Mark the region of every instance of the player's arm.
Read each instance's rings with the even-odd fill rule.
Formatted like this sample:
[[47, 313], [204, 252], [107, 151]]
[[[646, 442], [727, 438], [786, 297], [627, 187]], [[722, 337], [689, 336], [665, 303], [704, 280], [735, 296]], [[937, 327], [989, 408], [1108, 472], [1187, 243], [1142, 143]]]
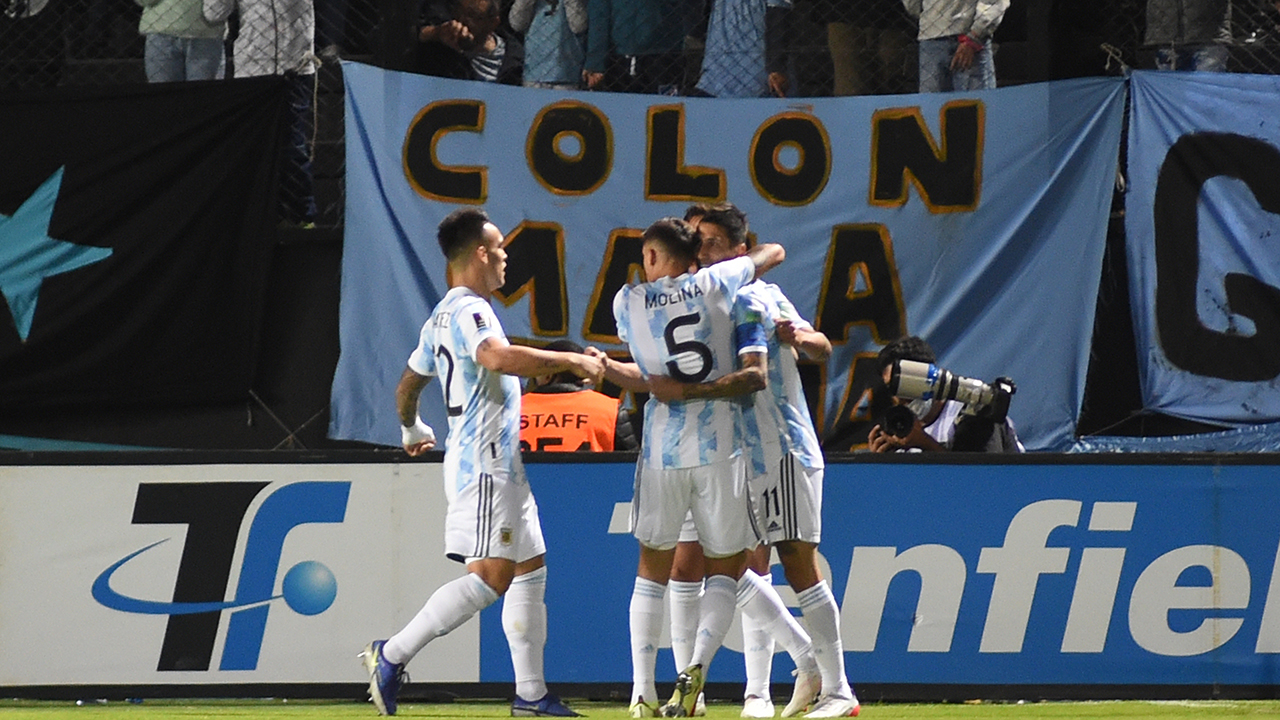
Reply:
[[755, 277], [759, 277], [769, 270], [782, 263], [785, 259], [785, 250], [781, 245], [774, 243], [762, 243], [749, 250], [746, 256], [751, 259], [755, 267]]
[[739, 356], [742, 367], [713, 381], [701, 383], [684, 383], [667, 376], [654, 375], [649, 378], [648, 389], [659, 400], [665, 402], [694, 399], [717, 399], [748, 395], [765, 388], [767, 384], [766, 359], [765, 353], [753, 352]]
[[406, 367], [395, 390], [395, 400], [402, 431], [402, 445], [410, 456], [418, 456], [435, 446], [435, 436], [431, 428], [422, 421], [419, 415], [419, 400], [421, 392], [430, 381], [430, 377], [419, 374], [410, 367]]
[[832, 352], [832, 346], [829, 339], [821, 332], [811, 328], [797, 327], [791, 320], [780, 319], [775, 322], [776, 336], [781, 343], [793, 347], [810, 359], [820, 361], [826, 360]]
[[532, 377], [569, 371], [596, 384], [600, 383], [604, 375], [604, 362], [599, 358], [583, 353], [549, 351], [544, 349], [513, 345], [498, 337], [489, 337], [481, 342], [476, 351], [476, 361], [490, 371], [525, 377]]
[[601, 358], [605, 365], [604, 378], [610, 382], [629, 392], [648, 392], [649, 387], [637, 364], [633, 362], [619, 361], [609, 357], [602, 351], [594, 347], [588, 347], [585, 352]]

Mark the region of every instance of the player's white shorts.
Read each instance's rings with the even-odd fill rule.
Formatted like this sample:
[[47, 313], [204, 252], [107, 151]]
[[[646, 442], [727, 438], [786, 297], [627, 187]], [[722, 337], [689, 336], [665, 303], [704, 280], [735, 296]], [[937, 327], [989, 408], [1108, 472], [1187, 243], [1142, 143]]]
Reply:
[[[459, 562], [482, 558], [504, 558], [519, 563], [546, 553], [546, 548], [540, 525], [537, 506], [528, 483], [520, 468], [518, 481], [503, 473], [495, 474], [481, 472], [476, 479], [461, 489], [450, 499], [445, 522], [445, 541], [446, 557]], [[454, 482], [446, 471], [445, 483]]]
[[699, 538], [691, 511], [686, 514], [686, 517], [682, 525], [678, 538], [678, 542], [683, 543], [694, 542], [698, 542]]
[[823, 481], [823, 468], [807, 468], [788, 451], [779, 458], [777, 453], [769, 455], [774, 460], [768, 464], [769, 472], [765, 475], [748, 478], [751, 495], [751, 504], [756, 516], [756, 522], [766, 542], [771, 544], [788, 540], [798, 540], [816, 544], [820, 542]]
[[635, 493], [632, 505], [632, 526], [635, 537], [645, 546], [661, 550], [672, 549], [680, 538], [682, 526], [687, 515], [691, 514], [705, 553], [708, 557], [726, 557], [755, 546], [760, 542], [747, 494], [743, 461], [739, 456], [730, 460], [697, 467], [660, 470], [647, 467], [643, 462], [638, 463], [635, 482]]

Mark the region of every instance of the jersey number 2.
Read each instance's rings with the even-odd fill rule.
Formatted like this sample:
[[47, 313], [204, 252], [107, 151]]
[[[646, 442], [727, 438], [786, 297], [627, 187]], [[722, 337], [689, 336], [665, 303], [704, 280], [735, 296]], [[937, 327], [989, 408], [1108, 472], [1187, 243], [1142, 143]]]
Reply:
[[442, 345], [436, 348], [436, 356], [442, 358], [447, 365], [447, 370], [445, 374], [445, 380], [443, 384], [443, 393], [448, 415], [454, 417], [461, 415], [463, 409], [461, 404], [455, 405], [451, 403], [451, 395], [453, 395], [453, 385], [455, 366], [453, 358], [446, 347]]

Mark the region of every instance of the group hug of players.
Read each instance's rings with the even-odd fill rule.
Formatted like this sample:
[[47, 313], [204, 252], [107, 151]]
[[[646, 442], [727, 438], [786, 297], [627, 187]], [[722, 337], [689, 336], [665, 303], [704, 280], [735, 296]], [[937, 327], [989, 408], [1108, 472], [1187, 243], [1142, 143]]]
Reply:
[[[738, 610], [742, 612], [748, 680], [742, 716], [773, 717], [769, 672], [775, 640], [796, 663], [794, 689], [782, 717], [856, 717], [861, 707], [845, 676], [838, 607], [817, 566], [824, 462], [795, 366], [798, 353], [820, 361], [831, 352], [830, 341], [801, 317], [779, 288], [759, 278], [786, 258], [780, 244], [749, 245], [745, 214], [729, 204], [691, 207], [685, 218], [663, 218], [643, 233], [642, 262], [645, 282], [621, 288], [612, 304], [619, 334], [635, 362], [620, 362], [591, 346], [581, 354], [509, 344], [489, 300], [505, 281], [506, 259], [502, 233], [479, 208], [456, 210], [439, 225], [437, 239], [449, 265], [450, 289], [425, 323], [395, 392], [405, 450], [414, 457], [436, 446], [434, 432], [418, 415], [419, 394], [432, 378], [438, 379], [450, 422], [444, 458], [446, 555], [465, 564], [468, 573], [439, 587], [410, 622], [390, 638], [371, 642], [362, 655], [370, 677], [369, 692], [380, 714], [395, 715], [405, 665], [422, 649], [504, 595], [502, 618], [515, 672], [514, 716], [577, 716], [544, 684], [543, 653], [546, 639], [545, 550], [537, 510], [520, 457], [521, 388], [518, 378], [570, 373], [597, 385], [605, 379], [631, 392], [648, 393], [632, 506], [632, 530], [639, 543], [639, 562], [629, 608], [633, 683], [630, 717], [684, 717], [704, 714], [703, 689], [707, 669]], [[664, 705], [657, 698], [655, 666], [670, 587], [671, 646], [678, 672], [673, 695]], [[775, 549], [808, 627], [800, 626], [767, 579], [771, 552]]]

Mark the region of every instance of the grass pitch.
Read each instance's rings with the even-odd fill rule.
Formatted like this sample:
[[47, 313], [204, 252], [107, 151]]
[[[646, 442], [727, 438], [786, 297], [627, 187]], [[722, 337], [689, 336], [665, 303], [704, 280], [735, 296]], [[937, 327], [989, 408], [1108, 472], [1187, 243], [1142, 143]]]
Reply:
[[[881, 703], [864, 705], [860, 718], [868, 720], [1085, 720], [1096, 718], [1127, 720], [1214, 720], [1220, 718], [1280, 718], [1280, 701], [1218, 701], [1145, 701], [915, 704]], [[82, 706], [72, 702], [0, 700], [0, 719], [9, 720], [156, 720], [171, 718], [182, 720], [342, 720], [347, 718], [372, 720], [378, 716], [371, 704], [345, 701], [233, 700], [149, 700], [138, 703], [112, 702], [101, 704], [90, 700]], [[458, 701], [444, 704], [401, 703], [396, 718], [509, 718], [508, 702]], [[573, 707], [588, 717], [621, 720], [627, 717], [627, 706], [617, 703], [571, 701]], [[723, 720], [739, 717], [740, 705], [715, 702], [708, 707], [708, 719]]]

